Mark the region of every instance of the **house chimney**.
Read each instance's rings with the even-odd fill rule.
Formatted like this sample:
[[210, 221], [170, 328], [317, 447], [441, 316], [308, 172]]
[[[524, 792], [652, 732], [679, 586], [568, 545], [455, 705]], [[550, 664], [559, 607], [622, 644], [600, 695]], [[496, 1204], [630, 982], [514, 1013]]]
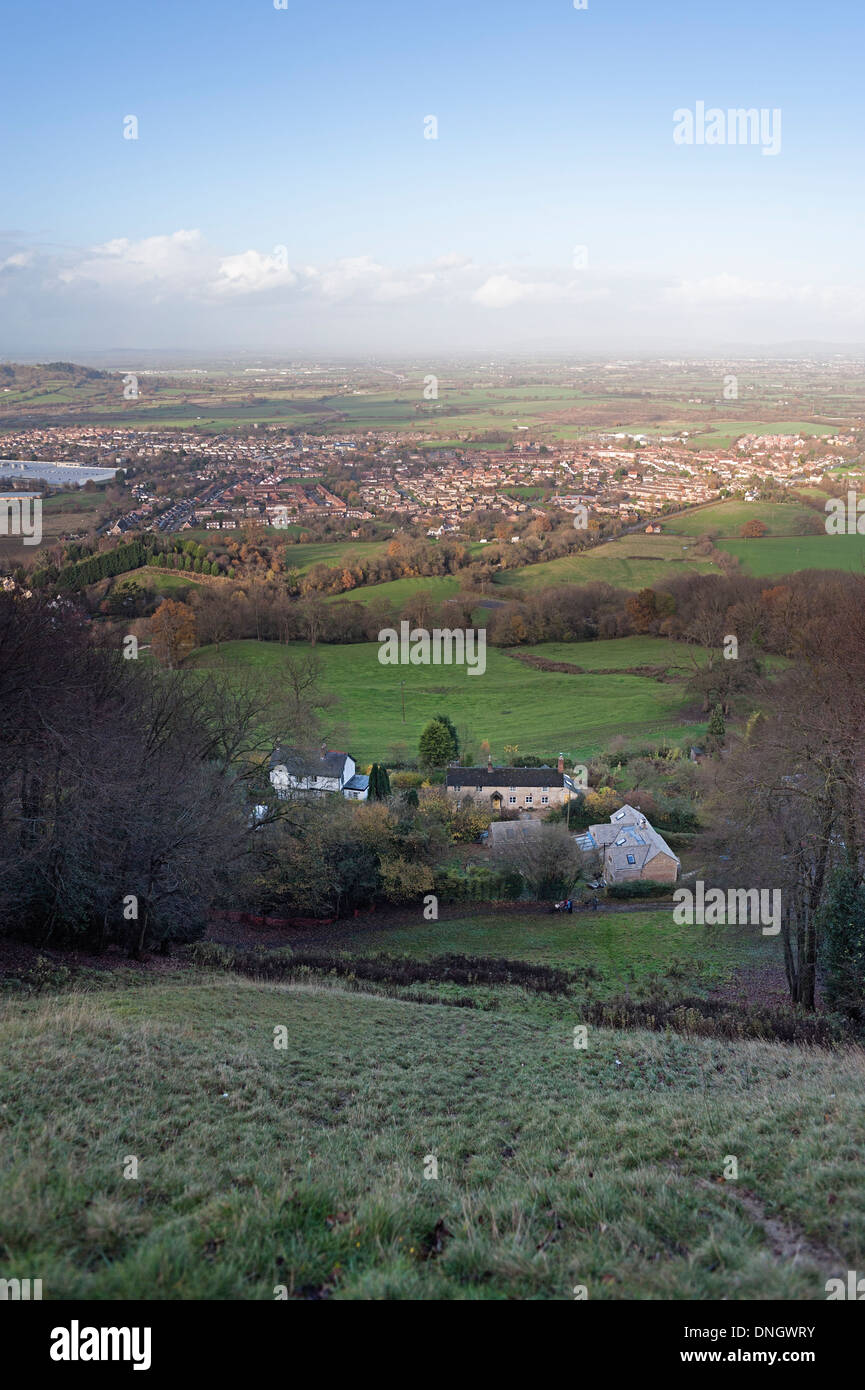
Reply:
[[327, 755], [327, 746], [326, 741], [323, 740], [320, 747], [320, 751], [321, 759], [324, 760]]
[[493, 767], [491, 755], [491, 751], [488, 755], [487, 771], [492, 773]]
[[557, 769], [559, 773], [564, 773], [564, 758], [563, 753], [560, 753], [558, 757]]

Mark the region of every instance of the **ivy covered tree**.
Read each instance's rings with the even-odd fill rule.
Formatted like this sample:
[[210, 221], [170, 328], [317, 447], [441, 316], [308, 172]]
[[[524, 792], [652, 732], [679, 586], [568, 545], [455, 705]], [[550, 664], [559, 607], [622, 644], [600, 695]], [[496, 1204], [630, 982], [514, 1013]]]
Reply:
[[725, 742], [726, 736], [726, 727], [723, 712], [720, 705], [716, 704], [713, 708], [709, 721], [707, 731], [707, 745], [712, 756], [718, 758]]
[[831, 876], [819, 914], [820, 963], [826, 1000], [830, 1007], [861, 1023], [865, 1017], [865, 888], [856, 869], [850, 866], [837, 868]]

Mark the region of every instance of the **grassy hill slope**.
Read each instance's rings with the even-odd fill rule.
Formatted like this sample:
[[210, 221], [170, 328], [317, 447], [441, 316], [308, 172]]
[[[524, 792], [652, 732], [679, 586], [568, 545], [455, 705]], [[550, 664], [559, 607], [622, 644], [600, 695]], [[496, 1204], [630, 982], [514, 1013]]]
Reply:
[[[549, 672], [535, 669], [497, 649], [487, 647], [485, 674], [469, 676], [463, 666], [383, 666], [378, 660], [378, 643], [343, 645], [316, 646], [315, 650], [322, 667], [322, 685], [339, 696], [338, 721], [347, 725], [352, 753], [361, 763], [387, 758], [392, 745], [404, 742], [413, 757], [422, 728], [436, 715], [446, 711], [459, 729], [468, 723], [477, 740], [490, 739], [494, 758], [502, 759], [504, 744], [517, 744], [520, 753], [569, 753], [582, 762], [618, 734], [647, 736], [664, 734], [674, 739], [697, 738], [699, 728], [683, 724], [686, 701], [679, 683], [658, 681], [642, 675]], [[619, 672], [647, 664], [670, 665], [674, 653], [665, 639], [616, 639], [604, 642], [562, 645], [546, 654], [588, 667], [596, 664]], [[306, 643], [277, 644], [242, 641], [201, 649], [191, 659], [198, 664], [239, 671], [256, 671], [278, 684], [289, 653], [306, 654], [310, 649]], [[402, 682], [405, 686], [405, 723], [402, 719]], [[681, 647], [679, 664], [685, 666], [688, 652]], [[658, 653], [656, 662], [650, 661], [653, 641]], [[531, 651], [542, 656], [548, 650], [540, 645]]]
[[[865, 1205], [859, 1157], [865, 1136], [865, 1071], [862, 1054], [590, 1029], [586, 1051], [572, 1045], [579, 1005], [564, 1001], [555, 1018], [538, 1019], [408, 1002], [333, 989], [206, 976], [133, 989], [0, 1004], [3, 1125], [0, 1134], [0, 1199], [4, 1213], [0, 1276], [43, 1278], [44, 1298], [270, 1299], [281, 1284], [296, 1298], [572, 1299], [579, 1284], [594, 1298], [824, 1299], [824, 1282], [865, 1261]], [[720, 1180], [726, 1155], [738, 1156], [739, 1181]], [[423, 1178], [429, 1154], [438, 1157], [438, 1179]], [[138, 1157], [138, 1179], [123, 1179], [124, 1162]], [[287, 1049], [274, 1048], [274, 1028], [287, 1028]]]

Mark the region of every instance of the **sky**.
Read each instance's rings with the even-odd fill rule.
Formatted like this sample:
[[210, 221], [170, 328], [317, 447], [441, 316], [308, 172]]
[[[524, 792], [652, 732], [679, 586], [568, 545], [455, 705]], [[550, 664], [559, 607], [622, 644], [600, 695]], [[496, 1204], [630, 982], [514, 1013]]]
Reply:
[[[279, 354], [283, 357], [562, 352], [694, 352], [811, 342], [856, 347], [865, 344], [865, 275], [862, 264], [863, 16], [856, 0], [727, 0], [586, 0], [419, 0], [138, 0], [30, 0], [5, 9], [0, 74], [0, 355], [75, 355], [129, 349]], [[726, 114], [739, 108], [763, 115], [745, 130]]]

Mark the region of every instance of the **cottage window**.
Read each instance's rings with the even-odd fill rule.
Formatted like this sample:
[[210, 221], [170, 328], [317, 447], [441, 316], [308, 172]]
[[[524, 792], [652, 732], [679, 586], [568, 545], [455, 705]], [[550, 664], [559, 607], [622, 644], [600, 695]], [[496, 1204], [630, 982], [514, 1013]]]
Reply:
[[546, 805], [549, 801], [549, 797], [545, 795], [543, 795], [541, 799], [542, 804]]
[[526, 794], [525, 801], [527, 805], [532, 803], [533, 799], [532, 794]]
[[517, 798], [515, 795], [511, 795], [510, 797], [509, 795], [509, 803], [512, 804], [516, 804]]

